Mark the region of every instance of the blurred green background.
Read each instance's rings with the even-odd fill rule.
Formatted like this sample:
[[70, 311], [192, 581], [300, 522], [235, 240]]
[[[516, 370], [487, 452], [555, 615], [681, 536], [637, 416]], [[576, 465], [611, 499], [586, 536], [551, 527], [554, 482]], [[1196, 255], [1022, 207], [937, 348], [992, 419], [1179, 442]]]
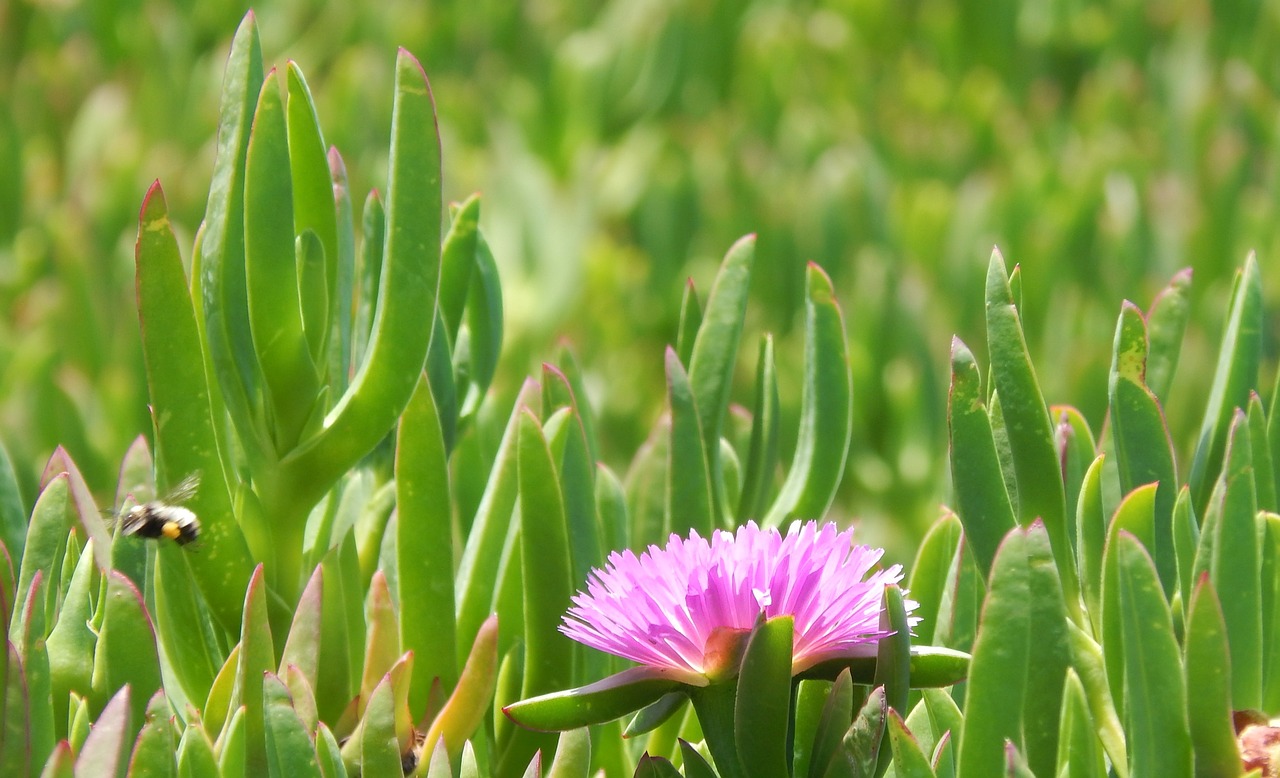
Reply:
[[[621, 474], [663, 407], [662, 346], [675, 339], [682, 285], [691, 277], [704, 297], [722, 252], [744, 232], [759, 233], [758, 259], [736, 399], [749, 404], [757, 333], [778, 335], [783, 404], [794, 414], [798, 403], [804, 263], [822, 264], [836, 283], [853, 347], [855, 444], [834, 518], [864, 517], [864, 537], [905, 550], [946, 502], [946, 357], [952, 333], [984, 351], [982, 283], [992, 245], [1023, 268], [1024, 317], [1046, 397], [1079, 406], [1096, 432], [1102, 427], [1112, 332], [1122, 297], [1143, 307], [1178, 268], [1195, 268], [1192, 322], [1168, 410], [1174, 439], [1189, 445], [1209, 379], [1232, 273], [1252, 248], [1259, 253], [1269, 301], [1280, 291], [1280, 221], [1274, 204], [1280, 176], [1280, 5], [1245, 2], [854, 0], [826, 3], [730, 0], [388, 2], [372, 4], [264, 0], [255, 7], [268, 63], [300, 62], [316, 98], [322, 124], [346, 159], [357, 200], [384, 181], [395, 46], [405, 46], [422, 60], [432, 81], [444, 138], [446, 197], [484, 191], [482, 222], [501, 268], [509, 324], [498, 384], [506, 395], [566, 338], [585, 369], [607, 461]], [[222, 66], [244, 5], [221, 2], [0, 0], [0, 435], [14, 458], [28, 501], [51, 448], [64, 443], [98, 493], [108, 495], [119, 459], [132, 437], [150, 432], [132, 292], [132, 251], [139, 202], [152, 179], [161, 179], [186, 251], [202, 216], [212, 163]]]

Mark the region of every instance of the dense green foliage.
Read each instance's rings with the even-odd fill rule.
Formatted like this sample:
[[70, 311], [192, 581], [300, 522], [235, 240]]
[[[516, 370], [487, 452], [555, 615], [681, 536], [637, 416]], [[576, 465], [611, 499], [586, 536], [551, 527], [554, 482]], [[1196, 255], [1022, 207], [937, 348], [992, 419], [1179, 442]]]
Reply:
[[[1272, 56], [1280, 23], [1270, 6], [1051, 2], [1019, 5], [932, 0], [918, 3], [645, 2], [313, 5], [286, 0], [257, 4], [268, 63], [305, 62], [327, 140], [343, 151], [357, 194], [379, 185], [390, 114], [391, 49], [402, 44], [421, 58], [437, 92], [446, 157], [445, 201], [485, 191], [484, 223], [504, 278], [508, 336], [497, 382], [507, 400], [562, 334], [574, 341], [598, 415], [604, 459], [620, 468], [648, 430], [664, 388], [650, 356], [676, 337], [680, 284], [690, 274], [705, 291], [723, 249], [747, 231], [760, 235], [746, 342], [768, 329], [794, 344], [778, 350], [783, 414], [796, 413], [799, 328], [808, 260], [826, 269], [847, 309], [856, 395], [852, 451], [838, 504], [841, 514], [870, 517], [868, 530], [906, 553], [945, 499], [945, 361], [951, 333], [978, 344], [985, 257], [993, 244], [1034, 269], [1023, 286], [1028, 336], [1045, 358], [1041, 379], [1050, 399], [1071, 399], [1098, 429], [1106, 403], [1107, 341], [1115, 299], [1148, 299], [1179, 267], [1194, 267], [1192, 314], [1181, 382], [1166, 410], [1179, 441], [1195, 428], [1230, 276], [1251, 247], [1265, 258], [1280, 254], [1280, 230], [1271, 212], [1278, 165], [1274, 117], [1280, 74]], [[40, 462], [59, 443], [75, 454], [96, 494], [108, 492], [119, 450], [148, 425], [129, 271], [137, 201], [152, 179], [163, 180], [176, 230], [189, 239], [203, 215], [223, 64], [242, 7], [222, 3], [8, 4], [0, 11], [0, 211], [0, 357], [4, 431], [29, 502]], [[750, 387], [748, 364], [736, 386]]]

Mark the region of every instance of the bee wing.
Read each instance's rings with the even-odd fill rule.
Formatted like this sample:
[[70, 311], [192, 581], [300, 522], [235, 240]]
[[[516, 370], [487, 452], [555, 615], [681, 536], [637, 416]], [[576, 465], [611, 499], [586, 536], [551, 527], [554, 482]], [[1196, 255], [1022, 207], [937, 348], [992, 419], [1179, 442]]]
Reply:
[[180, 504], [191, 498], [195, 494], [200, 482], [200, 472], [197, 471], [190, 474], [170, 490], [163, 498], [160, 502], [170, 504]]

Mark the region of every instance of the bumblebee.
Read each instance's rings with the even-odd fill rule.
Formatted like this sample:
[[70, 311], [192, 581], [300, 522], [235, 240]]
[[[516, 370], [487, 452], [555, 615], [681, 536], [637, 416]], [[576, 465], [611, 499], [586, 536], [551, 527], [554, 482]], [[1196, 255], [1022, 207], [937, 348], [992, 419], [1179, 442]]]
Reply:
[[193, 511], [178, 504], [188, 499], [194, 494], [199, 482], [199, 474], [193, 474], [185, 479], [161, 500], [154, 500], [135, 506], [121, 516], [120, 533], [127, 536], [135, 535], [151, 539], [168, 538], [180, 545], [185, 545], [198, 539], [200, 530], [199, 520]]

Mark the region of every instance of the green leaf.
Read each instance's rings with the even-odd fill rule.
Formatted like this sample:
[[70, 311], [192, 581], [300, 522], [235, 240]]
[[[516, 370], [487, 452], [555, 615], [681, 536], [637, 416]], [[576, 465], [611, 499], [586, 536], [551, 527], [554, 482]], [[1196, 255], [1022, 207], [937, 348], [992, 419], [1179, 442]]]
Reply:
[[268, 768], [263, 699], [263, 674], [275, 669], [275, 656], [271, 631], [267, 619], [266, 589], [261, 564], [254, 571], [245, 595], [239, 657], [235, 673], [234, 698], [244, 707], [245, 767], [249, 775], [264, 775]]
[[1128, 742], [1131, 770], [1134, 775], [1189, 776], [1192, 771], [1192, 752], [1187, 720], [1186, 695], [1180, 659], [1169, 612], [1153, 563], [1137, 539], [1122, 530], [1116, 537], [1117, 551], [1109, 556], [1109, 563], [1115, 566], [1122, 612]]
[[[1236, 275], [1216, 367], [1188, 479], [1192, 492], [1194, 506], [1201, 512], [1207, 504], [1219, 472], [1223, 468], [1224, 454], [1231, 431], [1235, 409], [1246, 407], [1250, 390], [1255, 387], [1261, 355], [1263, 330], [1262, 290], [1260, 273], [1255, 256], [1251, 253], [1246, 260], [1244, 268]], [[1219, 591], [1230, 591], [1219, 586]]]
[[[834, 759], [843, 760], [841, 745], [844, 734], [851, 726], [853, 714], [853, 682], [847, 669], [836, 678], [825, 701], [821, 717], [815, 732], [809, 760], [809, 768], [804, 774], [811, 778], [821, 778], [827, 774], [828, 768]], [[801, 772], [798, 768], [794, 773], [801, 777]]]
[[1072, 557], [1065, 513], [1065, 495], [1060, 463], [1048, 410], [1031, 362], [1003, 260], [998, 251], [994, 251], [988, 269], [986, 295], [987, 332], [992, 374], [992, 384], [1000, 399], [1000, 408], [1012, 455], [1017, 484], [1017, 522], [1025, 527], [1039, 517], [1047, 529], [1061, 578], [1065, 601], [1074, 621], [1079, 623], [1083, 618], [1079, 608], [1079, 583]]
[[178, 776], [178, 767], [176, 757], [177, 736], [173, 715], [163, 689], [153, 695], [147, 706], [145, 718], [130, 760], [128, 772], [130, 776], [143, 776], [161, 778], [165, 776]]
[[449, 752], [451, 761], [456, 761], [456, 756], [466, 742], [480, 726], [493, 698], [497, 681], [497, 657], [498, 621], [496, 616], [491, 616], [482, 626], [452, 694], [432, 723], [424, 742], [433, 744], [443, 738]]
[[69, 721], [68, 696], [73, 691], [85, 696], [91, 692], [94, 655], [97, 636], [89, 626], [93, 610], [92, 592], [96, 592], [100, 583], [98, 573], [91, 550], [87, 548], [78, 561], [70, 585], [64, 590], [63, 603], [56, 622], [46, 641], [52, 689], [53, 718], [56, 739], [67, 738]]
[[[37, 575], [60, 577], [59, 567], [65, 553], [68, 530], [72, 527], [74, 509], [69, 492], [69, 476], [65, 473], [54, 477], [45, 487], [37, 500], [27, 533], [26, 546], [14, 594], [24, 599]], [[53, 621], [55, 603], [51, 598], [51, 592], [46, 590], [41, 605], [41, 620]], [[21, 607], [15, 607], [11, 616], [9, 635], [16, 638], [22, 611]]]
[[[738, 240], [728, 251], [717, 274], [706, 303], [689, 358], [689, 381], [702, 429], [703, 449], [706, 453], [709, 473], [718, 474], [718, 445], [728, 404], [734, 366], [745, 315], [755, 250], [755, 235], [748, 235]], [[715, 505], [716, 515], [720, 515], [728, 506]]]
[[368, 350], [349, 388], [326, 418], [324, 428], [281, 462], [281, 481], [291, 486], [300, 503], [312, 505], [338, 478], [384, 437], [412, 396], [425, 362], [431, 327], [425, 326], [434, 311], [439, 272], [441, 196], [440, 149], [434, 104], [427, 79], [416, 59], [402, 48], [398, 56], [387, 196], [387, 234], [380, 279], [378, 303]]
[[638, 666], [580, 688], [554, 692], [519, 701], [502, 709], [505, 715], [520, 726], [544, 732], [564, 731], [613, 720], [651, 704], [667, 694], [705, 686], [708, 680], [702, 675], [670, 668]]
[[950, 456], [957, 514], [965, 527], [965, 536], [984, 577], [988, 575], [999, 542], [1015, 524], [1013, 508], [1006, 488], [988, 411], [984, 402], [980, 373], [971, 351], [959, 338], [953, 338], [951, 356], [951, 384], [949, 400]]
[[106, 576], [105, 599], [98, 604], [105, 613], [96, 645], [92, 683], [94, 708], [99, 709], [119, 689], [127, 685], [131, 687], [132, 720], [142, 722], [149, 699], [161, 686], [161, 675], [155, 635], [141, 594], [129, 579], [114, 570]]
[[544, 778], [577, 778], [588, 774], [591, 762], [591, 741], [589, 731], [583, 728], [566, 731], [560, 735], [554, 758]]
[[[319, 288], [326, 303], [322, 317], [315, 321], [323, 326], [323, 334], [318, 335], [321, 347], [314, 352], [318, 363], [323, 363], [333, 319], [337, 313], [338, 275], [340, 256], [334, 178], [313, 99], [302, 72], [294, 61], [287, 62], [285, 78], [287, 95], [286, 113], [289, 163], [292, 189], [293, 234], [301, 236], [309, 232], [317, 237], [322, 248], [323, 264], [322, 283]], [[317, 334], [307, 328], [308, 341], [316, 342]]]
[[1253, 477], [1259, 510], [1276, 512], [1278, 505], [1272, 458], [1267, 436], [1265, 412], [1259, 395], [1251, 390], [1249, 397], [1247, 416], [1251, 452], [1253, 459]]
[[[236, 31], [224, 74], [214, 168], [199, 246], [199, 274], [200, 309], [204, 315], [203, 332], [209, 346], [210, 373], [219, 377], [222, 398], [249, 461], [261, 461], [268, 446], [256, 424], [261, 378], [252, 344], [245, 282], [244, 203], [245, 160], [254, 113], [263, 80], [263, 62], [255, 16], [249, 11]], [[239, 609], [238, 594], [220, 605], [219, 619], [225, 629], [232, 632]], [[250, 568], [246, 558], [243, 571], [232, 572], [225, 580], [243, 580]], [[159, 296], [156, 305], [163, 306], [164, 297]], [[174, 345], [189, 348], [188, 342]], [[144, 315], [144, 354], [146, 348]], [[163, 332], [163, 324], [154, 331]], [[164, 378], [163, 369], [156, 378]]]
[[1069, 670], [1064, 691], [1056, 775], [1066, 778], [1088, 778], [1106, 774], [1104, 760], [1088, 709], [1085, 690], [1074, 670]]
[[[674, 349], [668, 347], [665, 356], [668, 395], [671, 417], [666, 498], [666, 530], [686, 538], [691, 530], [696, 530], [703, 538], [710, 538], [717, 521], [713, 500], [709, 463], [714, 460], [708, 456], [702, 432], [703, 423], [699, 417], [698, 406], [687, 376]], [[718, 438], [715, 444], [718, 450]]]
[[341, 545], [331, 550], [322, 561], [323, 590], [321, 621], [321, 639], [318, 663], [318, 677], [314, 687], [321, 720], [335, 721], [359, 688], [360, 672], [364, 662], [365, 624], [357, 558], [353, 536], [349, 532]]
[[75, 755], [67, 741], [61, 741], [55, 745], [54, 749], [40, 774], [41, 778], [74, 778]]
[[384, 255], [384, 246], [386, 234], [386, 214], [377, 190], [373, 190], [367, 196], [362, 209], [362, 237], [359, 260], [359, 274], [354, 316], [352, 357], [355, 361], [350, 365], [353, 369], [363, 362], [372, 335]]
[[1150, 347], [1146, 376], [1146, 384], [1158, 399], [1163, 401], [1170, 390], [1178, 361], [1181, 343], [1190, 312], [1189, 298], [1192, 275], [1190, 268], [1185, 268], [1174, 275], [1170, 282], [1156, 297], [1147, 316], [1147, 325]]
[[[313, 231], [308, 230], [298, 236], [295, 242], [296, 265], [303, 329], [306, 334], [310, 360], [317, 365], [317, 375], [327, 379], [323, 367], [327, 354], [330, 325], [328, 318], [330, 302], [327, 295], [325, 257], [320, 240]], [[313, 405], [308, 421], [318, 420], [317, 410]]]
[[0, 444], [0, 541], [13, 559], [20, 560], [23, 555], [27, 528], [27, 513], [22, 500], [11, 458], [6, 448]]
[[1231, 670], [1225, 623], [1217, 595], [1207, 575], [1202, 575], [1192, 595], [1187, 615], [1184, 645], [1186, 689], [1196, 692], [1187, 696], [1190, 736], [1197, 776], [1228, 775], [1238, 772], [1241, 759], [1232, 718], [1231, 689]]
[[1263, 641], [1264, 681], [1262, 710], [1270, 715], [1280, 710], [1280, 621], [1280, 586], [1277, 582], [1280, 578], [1280, 515], [1263, 513], [1258, 516], [1263, 532], [1263, 553], [1262, 580], [1267, 583], [1263, 589]]
[[177, 754], [179, 775], [183, 778], [219, 778], [220, 773], [213, 747], [203, 727], [198, 724], [190, 724], [184, 730], [178, 744]]
[[173, 544], [165, 544], [157, 550], [154, 578], [155, 622], [157, 636], [167, 656], [177, 659], [172, 664], [179, 683], [189, 699], [202, 700], [207, 699], [214, 677], [225, 659], [218, 648], [211, 623], [206, 616], [207, 607], [192, 575], [185, 552]]
[[219, 769], [224, 778], [252, 778], [253, 774], [247, 772], [247, 721], [246, 706], [240, 704], [231, 713], [226, 724], [214, 745], [218, 756]]
[[492, 469], [464, 547], [455, 578], [455, 595], [457, 599], [457, 656], [464, 656], [469, 650], [481, 625], [491, 612], [503, 545], [507, 536], [518, 491], [517, 466], [517, 440], [520, 421], [525, 407], [537, 401], [537, 384], [529, 379], [521, 388], [508, 423], [493, 457]]
[[318, 567], [313, 573], [300, 598], [294, 612], [293, 620], [282, 651], [280, 668], [293, 666], [307, 679], [307, 683], [314, 690], [318, 682], [320, 653], [323, 642], [323, 568]]
[[44, 605], [46, 584], [42, 570], [35, 576], [23, 604], [23, 616], [19, 633], [15, 636], [17, 652], [21, 663], [21, 669], [11, 666], [10, 671], [20, 673], [25, 684], [26, 698], [31, 701], [25, 722], [29, 764], [41, 766], [48, 758], [55, 743], [52, 705], [43, 704], [52, 694], [49, 659], [45, 642], [45, 624]]
[[796, 776], [807, 776], [813, 768], [812, 763], [813, 749], [823, 722], [823, 715], [835, 683], [818, 680], [807, 680], [794, 683], [794, 699], [792, 715], [791, 754], [790, 774]]
[[346, 778], [347, 774], [345, 766], [341, 759], [340, 748], [336, 739], [327, 725], [322, 722], [318, 724], [316, 735], [316, 748], [317, 759], [321, 773], [326, 778]]
[[178, 248], [170, 226], [162, 190], [154, 184], [142, 206], [136, 252], [137, 297], [157, 453], [156, 461], [161, 492], [194, 473], [200, 473], [199, 489], [186, 503], [201, 519], [201, 553], [189, 555], [192, 571], [217, 621], [225, 631], [235, 632], [239, 623], [240, 605], [238, 593], [225, 582], [245, 580], [251, 571], [250, 553], [235, 519], [216, 441], [201, 342]]
[[[361, 774], [373, 776], [392, 776], [402, 774], [401, 766], [400, 745], [397, 737], [394, 704], [394, 695], [389, 677], [384, 677], [370, 696], [359, 735], [359, 761], [358, 770]], [[348, 763], [348, 769], [355, 773], [356, 769]]]
[[396, 663], [401, 654], [396, 612], [384, 574], [380, 570], [375, 572], [366, 598], [365, 619], [367, 627], [367, 638], [364, 664], [360, 687], [360, 700], [369, 700], [374, 688]]
[[[892, 631], [892, 636], [878, 640], [875, 676], [872, 685], [884, 689], [885, 700], [891, 711], [906, 710], [909, 704], [911, 655], [910, 629], [902, 591], [896, 584], [885, 585], [878, 629]], [[888, 768], [890, 754], [885, 749], [882, 741], [876, 775], [883, 775]]]
[[[336, 224], [337, 244], [335, 285], [330, 293], [332, 329], [328, 359], [329, 396], [336, 397], [345, 392], [349, 378], [348, 371], [351, 361], [355, 262], [355, 237], [353, 207], [346, 169], [341, 156], [336, 148], [330, 147], [327, 156], [337, 214]], [[294, 202], [297, 209], [301, 196]]]
[[474, 273], [481, 201], [480, 194], [472, 194], [461, 204], [451, 206], [452, 220], [449, 231], [444, 239], [441, 254], [439, 305], [449, 342], [456, 343], [467, 299], [467, 293]]
[[95, 776], [113, 776], [121, 778], [125, 775], [134, 730], [131, 723], [130, 708], [141, 706], [131, 705], [131, 690], [129, 686], [122, 686], [101, 711], [79, 752], [76, 774], [91, 774]]
[[688, 278], [683, 289], [679, 313], [679, 322], [676, 341], [676, 351], [681, 364], [689, 364], [692, 358], [695, 341], [703, 319], [703, 310], [692, 278]]
[[318, 778], [321, 774], [315, 748], [304, 724], [294, 709], [288, 687], [276, 676], [269, 672], [264, 675], [263, 686], [263, 703], [265, 736], [268, 776], [314, 776]]
[[786, 776], [791, 768], [788, 753], [787, 734], [790, 721], [791, 683], [791, 670], [794, 622], [790, 616], [782, 616], [763, 621], [752, 631], [743, 654], [737, 689], [733, 733], [744, 776]]
[[990, 589], [983, 607], [980, 629], [975, 643], [966, 696], [966, 708], [983, 713], [967, 718], [959, 749], [959, 775], [998, 775], [1004, 772], [1004, 743], [1008, 740], [1022, 742], [1022, 711], [1026, 700], [1029, 653], [1031, 574], [1028, 550], [1029, 536], [1023, 529], [1009, 532], [996, 555], [992, 569]]
[[761, 523], [765, 526], [777, 526], [786, 518], [817, 519], [825, 515], [843, 475], [849, 448], [852, 426], [852, 398], [851, 377], [843, 318], [829, 277], [814, 263], [807, 267], [807, 293], [805, 323], [805, 363], [800, 415], [800, 430], [792, 463], [782, 487]]
[[892, 751], [895, 774], [898, 778], [935, 778], [935, 774], [930, 765], [928, 757], [924, 754], [915, 738], [906, 727], [902, 718], [896, 710], [889, 708], [888, 733]]
[[1193, 586], [1196, 555], [1200, 533], [1199, 526], [1192, 508], [1189, 487], [1183, 485], [1175, 501], [1173, 516], [1173, 535], [1178, 574], [1179, 587], [1184, 610], [1189, 606], [1190, 600], [1188, 593], [1192, 591]]
[[[497, 266], [483, 234], [479, 233], [475, 255], [475, 274], [468, 292], [466, 342], [468, 388], [460, 414], [469, 418], [476, 412], [494, 376], [501, 349], [503, 333], [503, 303]], [[462, 345], [460, 336], [459, 351]]]
[[1262, 664], [1262, 604], [1257, 513], [1252, 472], [1252, 458], [1244, 412], [1236, 411], [1227, 443], [1224, 470], [1211, 498], [1202, 539], [1208, 535], [1211, 543], [1210, 571], [1215, 591], [1232, 593], [1222, 603], [1231, 651], [1232, 683], [1232, 704], [1234, 709], [1257, 709], [1261, 706]]
[[964, 536], [960, 521], [954, 513], [947, 513], [932, 525], [917, 549], [916, 558], [912, 565], [908, 590], [918, 605], [912, 614], [920, 619], [921, 634], [927, 635], [937, 628], [939, 607], [951, 581], [948, 574]]
[[1070, 638], [1067, 631], [1069, 622], [1058, 570], [1055, 564], [1048, 534], [1040, 524], [1033, 524], [1027, 534], [1027, 559], [1029, 566], [1029, 603], [1028, 659], [1023, 716], [1024, 751], [1028, 763], [1036, 774], [1051, 774], [1056, 761], [1063, 682], [1071, 661]]
[[[937, 619], [932, 631], [934, 644], [962, 651], [971, 650], [977, 630], [980, 607], [986, 591], [984, 579], [966, 542], [957, 546], [947, 573], [947, 583], [938, 605]], [[925, 634], [929, 634], [927, 625]]]
[[1109, 415], [1122, 493], [1128, 493], [1143, 484], [1158, 483], [1153, 506], [1153, 537], [1142, 539], [1155, 559], [1166, 596], [1174, 590], [1176, 574], [1172, 532], [1172, 512], [1178, 485], [1175, 471], [1172, 442], [1157, 398], [1144, 383], [1147, 360], [1147, 331], [1141, 313], [1133, 304], [1125, 302], [1117, 325], [1109, 384]]
[[[849, 775], [855, 778], [869, 778], [874, 775], [885, 735], [889, 710], [882, 687], [876, 687], [868, 696], [842, 740], [845, 765], [850, 769], [846, 772], [837, 770], [837, 775]], [[832, 776], [832, 771], [829, 767], [827, 775]]]
[[410, 705], [415, 721], [424, 715], [433, 683], [438, 679], [441, 694], [450, 694], [457, 681], [458, 664], [455, 633], [452, 523], [448, 463], [436, 407], [428, 384], [422, 380], [404, 413], [399, 428], [395, 462], [397, 515], [396, 544], [400, 644], [415, 654], [416, 671], [410, 680]]
[[674, 691], [666, 694], [639, 710], [627, 725], [623, 733], [623, 737], [632, 738], [648, 733], [666, 724], [676, 713], [683, 713], [689, 696], [680, 691]]
[[299, 291], [299, 278], [295, 252], [290, 155], [281, 87], [274, 68], [266, 75], [254, 114], [246, 160], [244, 199], [245, 270], [250, 330], [270, 409], [270, 432], [276, 456], [284, 456], [298, 444], [319, 388], [318, 373], [307, 347]]
[[712, 768], [697, 750], [685, 740], [679, 739], [679, 746], [684, 763], [684, 778], [717, 778], [716, 774]]
[[1068, 406], [1050, 406], [1051, 417], [1055, 420], [1055, 444], [1060, 453], [1066, 498], [1066, 512], [1069, 538], [1079, 557], [1077, 522], [1079, 510], [1079, 500], [1084, 479], [1089, 467], [1098, 455], [1091, 429], [1082, 414], [1075, 408]]
[[742, 494], [736, 515], [741, 520], [758, 518], [764, 514], [772, 487], [777, 466], [780, 422], [779, 398], [772, 335], [766, 334], [761, 338], [757, 368], [754, 404], [752, 408], [752, 425], [750, 446], [743, 478]]
[[1082, 481], [1077, 506], [1078, 556], [1083, 598], [1095, 634], [1101, 634], [1103, 558], [1107, 534], [1108, 519], [1103, 505], [1103, 482], [1105, 462], [1105, 455], [1098, 455], [1088, 468]]

